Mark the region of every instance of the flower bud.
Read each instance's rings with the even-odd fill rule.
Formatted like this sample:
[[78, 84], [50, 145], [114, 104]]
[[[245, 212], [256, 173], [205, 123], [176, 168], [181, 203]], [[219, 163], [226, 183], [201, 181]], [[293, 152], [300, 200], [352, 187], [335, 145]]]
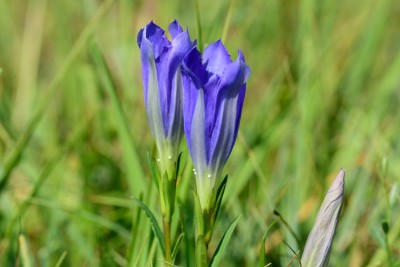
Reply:
[[234, 145], [238, 131], [246, 88], [246, 82], [250, 74], [250, 69], [246, 63], [240, 49], [237, 60], [233, 62], [221, 41], [209, 44], [202, 56], [196, 47], [192, 49], [182, 62], [184, 87], [183, 97], [184, 121], [184, 130], [195, 170], [197, 189], [202, 209], [205, 209], [213, 194], [216, 179], [221, 178], [221, 173]]
[[344, 192], [344, 182], [345, 172], [342, 168], [336, 177], [327, 193], [318, 213], [315, 223], [308, 237], [301, 260], [303, 267], [320, 267], [327, 266], [329, 261], [330, 251], [334, 236], [340, 213], [342, 205]]
[[144, 28], [139, 31], [137, 39], [141, 54], [142, 68], [142, 73], [144, 88], [144, 96], [146, 110], [151, 132], [156, 142], [157, 149], [159, 154], [159, 164], [163, 172], [171, 168], [171, 165], [175, 163], [179, 152], [179, 147], [183, 134], [182, 90], [182, 78], [180, 66], [183, 58], [194, 46], [196, 42], [192, 42], [187, 31], [183, 31], [179, 23], [175, 20], [169, 25], [169, 31], [172, 37], [172, 41], [169, 41], [160, 27], [151, 22]]

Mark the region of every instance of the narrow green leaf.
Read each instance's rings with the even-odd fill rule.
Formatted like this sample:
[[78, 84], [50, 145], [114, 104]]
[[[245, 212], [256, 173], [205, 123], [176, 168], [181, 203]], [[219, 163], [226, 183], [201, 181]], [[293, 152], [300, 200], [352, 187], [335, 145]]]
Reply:
[[[282, 242], [286, 245], [293, 254], [290, 261], [289, 262], [286, 266], [286, 267], [290, 267], [292, 263], [293, 263], [296, 258], [298, 262], [300, 267], [304, 266], [303, 265], [299, 256], [299, 254], [300, 250], [299, 250], [296, 252], [287, 242], [283, 240]], [[326, 265], [323, 265], [319, 267], [326, 267]], [[310, 265], [310, 267], [312, 266], [312, 267], [315, 265]], [[329, 254], [328, 257], [329, 259]]]
[[33, 257], [27, 241], [25, 236], [22, 234], [20, 234], [19, 237], [19, 241], [20, 253], [22, 260], [22, 266], [25, 267], [29, 267], [34, 266], [33, 261]]
[[262, 239], [261, 243], [259, 259], [259, 267], [264, 267], [265, 265], [265, 246], [266, 238], [271, 228], [275, 225], [276, 221], [275, 219], [269, 226], [265, 232]]
[[225, 176], [220, 185], [217, 191], [216, 199], [215, 210], [213, 216], [213, 222], [214, 224], [216, 220], [219, 213], [219, 212], [223, 197], [227, 182], [228, 176]]
[[[132, 222], [131, 235], [130, 244], [128, 245], [127, 256], [128, 262], [127, 266], [132, 266], [134, 258], [134, 251], [136, 247], [137, 238], [136, 240], [136, 238], [138, 233], [141, 220], [141, 211], [140, 207], [135, 211], [137, 212], [133, 215]], [[143, 195], [142, 193], [139, 197], [140, 201], [141, 200], [143, 199]]]
[[67, 251], [64, 251], [61, 255], [55, 266], [55, 267], [59, 267], [62, 266], [62, 262], [63, 263], [65, 258], [67, 255]]
[[202, 52], [203, 50], [202, 30], [201, 24], [200, 9], [199, 4], [199, 0], [195, 0], [196, 19], [197, 27], [198, 37], [198, 41], [197, 46], [199, 51]]
[[222, 42], [225, 42], [226, 37], [228, 32], [230, 23], [231, 21], [233, 10], [235, 0], [231, 0], [229, 6], [229, 7], [224, 24], [223, 32], [222, 33], [221, 38]]
[[172, 262], [176, 261], [175, 260], [175, 258], [179, 250], [179, 247], [182, 240], [185, 235], [184, 233], [181, 233], [177, 239], [173, 248], [171, 256]]
[[240, 214], [230, 225], [225, 232], [217, 247], [217, 248], [210, 262], [210, 265], [208, 266], [215, 267], [219, 266], [219, 263], [226, 248], [239, 220], [241, 216]]
[[160, 227], [154, 215], [148, 207], [143, 202], [138, 199], [134, 197], [133, 198], [133, 199], [138, 205], [146, 214], [147, 216], [150, 220], [152, 227], [154, 233], [159, 241], [159, 243], [164, 254], [165, 252], [165, 248], [163, 235]]
[[264, 267], [265, 265], [265, 243], [268, 230], [267, 231], [264, 235], [261, 242], [259, 258], [259, 267]]
[[279, 211], [275, 210], [274, 209], [273, 214], [278, 217], [283, 224], [289, 231], [291, 234], [295, 239], [298, 246], [300, 245], [300, 240], [299, 238], [293, 229], [285, 219], [280, 213]]

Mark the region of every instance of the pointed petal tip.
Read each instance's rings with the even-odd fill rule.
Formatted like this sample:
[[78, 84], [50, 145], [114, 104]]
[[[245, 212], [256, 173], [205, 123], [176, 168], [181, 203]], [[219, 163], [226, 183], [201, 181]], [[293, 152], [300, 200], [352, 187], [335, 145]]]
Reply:
[[242, 49], [238, 49], [238, 58], [241, 60], [245, 62], [244, 56], [242, 51], [240, 50]]
[[152, 19], [146, 26], [145, 28], [155, 27], [159, 27], [157, 24], [156, 25]]
[[245, 83], [248, 79], [251, 73], [251, 69], [250, 68], [247, 64], [244, 57], [243, 53], [240, 48], [239, 50], [238, 48], [238, 56], [236, 61], [239, 61], [244, 67], [243, 66], [244, 70], [244, 78]]
[[341, 169], [335, 178], [331, 185], [329, 189], [328, 194], [332, 194], [337, 196], [338, 197], [342, 197], [344, 192], [345, 180], [345, 174], [344, 169]]
[[345, 177], [345, 169], [343, 168], [342, 167], [338, 174], [336, 178], [335, 179], [335, 180], [339, 180], [343, 183], [344, 183]]
[[177, 20], [175, 18], [169, 25], [168, 30], [171, 35], [171, 36], [173, 39], [178, 35], [183, 32], [183, 30], [181, 26]]

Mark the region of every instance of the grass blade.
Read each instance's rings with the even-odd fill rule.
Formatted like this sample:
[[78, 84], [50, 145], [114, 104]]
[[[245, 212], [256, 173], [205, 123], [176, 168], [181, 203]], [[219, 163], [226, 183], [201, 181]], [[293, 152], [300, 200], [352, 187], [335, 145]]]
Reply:
[[140, 208], [145, 212], [147, 216], [150, 220], [153, 231], [159, 241], [163, 253], [165, 253], [165, 249], [163, 235], [160, 227], [154, 215], [148, 207], [143, 202], [136, 198], [133, 198], [133, 199]]
[[95, 43], [91, 48], [91, 52], [92, 58], [97, 68], [98, 75], [102, 85], [111, 99], [113, 111], [117, 124], [117, 129], [123, 149], [123, 156], [126, 168], [131, 192], [135, 195], [140, 195], [138, 194], [146, 189], [144, 181], [142, 179], [144, 175], [139, 158], [135, 150], [135, 145], [131, 136], [126, 118], [123, 111], [121, 103], [116, 94], [116, 87], [114, 83], [109, 69], [97, 45]]
[[232, 235], [241, 216], [240, 214], [230, 225], [224, 234], [218, 245], [216, 250], [210, 262], [210, 266], [212, 267], [216, 267], [219, 266], [219, 263]]
[[262, 239], [261, 244], [259, 259], [259, 267], [264, 267], [265, 265], [265, 242], [268, 234], [271, 228], [275, 225], [276, 221], [275, 219], [269, 226], [265, 232]]
[[55, 266], [56, 267], [61, 267], [63, 262], [64, 262], [64, 260], [67, 255], [67, 251], [64, 251], [57, 262]]
[[93, 32], [110, 7], [114, 0], [109, 0], [104, 2], [98, 9], [92, 20], [81, 34], [70, 51], [65, 61], [58, 71], [46, 90], [46, 94], [40, 103], [32, 118], [31, 118], [25, 131], [19, 138], [15, 146], [15, 148], [7, 159], [3, 167], [0, 171], [0, 193], [7, 184], [11, 173], [14, 168], [18, 163], [33, 133], [54, 96], [57, 91], [58, 87], [57, 85], [62, 81], [68, 71], [71, 67], [73, 63], [82, 51]]

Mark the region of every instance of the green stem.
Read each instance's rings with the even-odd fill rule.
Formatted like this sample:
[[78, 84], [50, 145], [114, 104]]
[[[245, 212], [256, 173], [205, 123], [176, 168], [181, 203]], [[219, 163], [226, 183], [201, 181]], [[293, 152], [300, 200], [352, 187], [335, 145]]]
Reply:
[[195, 204], [195, 214], [196, 236], [195, 259], [195, 267], [207, 267], [209, 259], [207, 254], [209, 241], [211, 240], [212, 227], [210, 214], [207, 210], [203, 210], [201, 206], [199, 196], [194, 192]]
[[171, 230], [170, 221], [172, 220], [165, 218], [163, 215], [164, 238], [165, 248], [165, 262], [166, 262], [165, 266], [170, 266], [169, 263], [173, 263], [171, 261]]
[[207, 254], [208, 246], [205, 244], [204, 239], [202, 235], [198, 235], [197, 238], [196, 242], [195, 257], [195, 266], [198, 267], [207, 267], [208, 265], [208, 258]]

